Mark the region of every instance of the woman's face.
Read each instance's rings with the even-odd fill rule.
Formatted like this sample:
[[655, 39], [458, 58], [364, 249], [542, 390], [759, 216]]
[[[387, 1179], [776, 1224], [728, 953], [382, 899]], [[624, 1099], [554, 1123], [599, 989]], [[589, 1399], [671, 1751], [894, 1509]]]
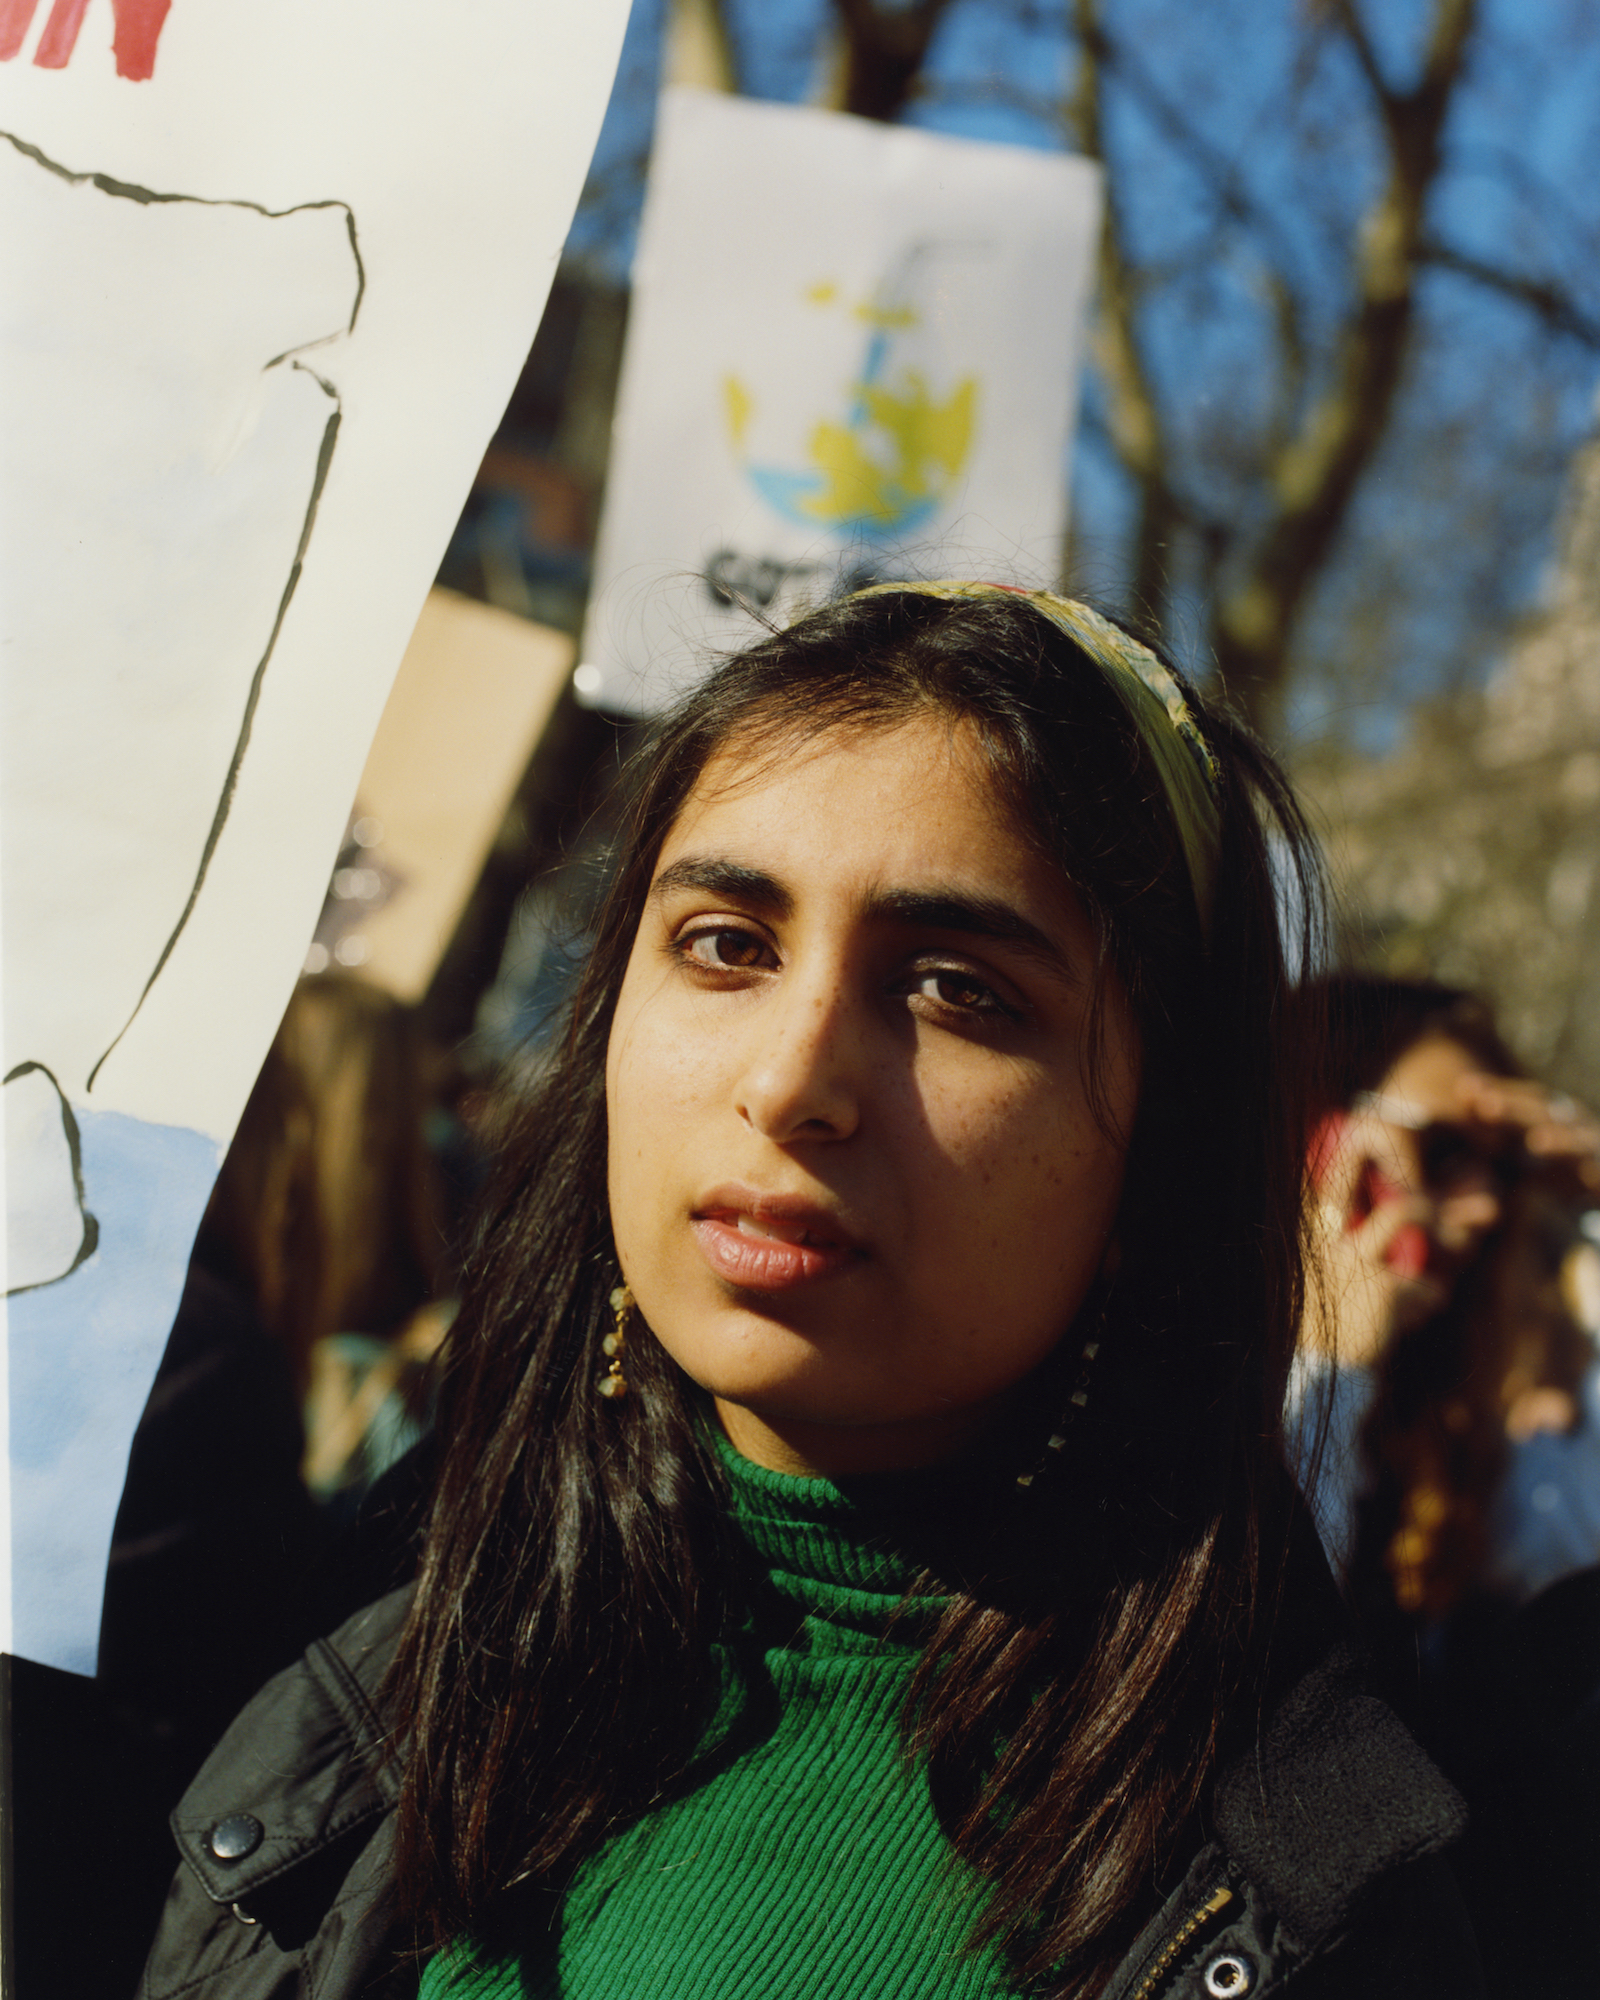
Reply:
[[900, 726], [834, 733], [771, 761], [726, 750], [711, 762], [665, 841], [620, 994], [608, 1051], [609, 1193], [616, 1249], [645, 1321], [687, 1374], [711, 1393], [735, 1448], [774, 1469], [842, 1474], [934, 1461], [961, 1448], [1059, 1341], [1101, 1264], [1118, 1201], [1139, 1076], [1136, 1035], [1120, 989], [1108, 996], [1099, 1086], [1114, 1132], [1098, 1123], [1086, 1089], [1085, 1027], [1096, 965], [1092, 931], [1069, 885], [1014, 831], [961, 727], [933, 716]]

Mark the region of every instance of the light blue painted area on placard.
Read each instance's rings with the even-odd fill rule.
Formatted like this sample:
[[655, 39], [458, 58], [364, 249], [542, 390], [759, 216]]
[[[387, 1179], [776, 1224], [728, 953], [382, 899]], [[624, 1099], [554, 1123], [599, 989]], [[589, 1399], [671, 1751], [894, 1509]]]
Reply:
[[[806, 527], [815, 527], [819, 517], [810, 509], [825, 493], [826, 482], [820, 474], [752, 464], [746, 468], [748, 478], [762, 498], [787, 521]], [[895, 493], [895, 510], [889, 520], [866, 513], [835, 518], [826, 523], [831, 534], [840, 541], [861, 540], [886, 543], [929, 522], [940, 509], [941, 498], [912, 498]]]
[[107, 1555], [131, 1442], [176, 1312], [192, 1244], [221, 1159], [222, 1148], [208, 1135], [74, 1106], [79, 1127], [85, 1203], [99, 1222], [98, 1248], [69, 1277], [8, 1299], [11, 1506], [14, 1653], [83, 1674], [94, 1672]]

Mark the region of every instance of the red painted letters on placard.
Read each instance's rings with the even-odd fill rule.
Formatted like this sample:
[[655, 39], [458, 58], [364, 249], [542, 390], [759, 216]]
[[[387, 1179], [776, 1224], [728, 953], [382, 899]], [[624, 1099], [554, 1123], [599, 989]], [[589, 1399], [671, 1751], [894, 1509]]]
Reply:
[[36, 10], [37, 0], [0, 0], [0, 61], [13, 59], [20, 49]]
[[158, 40], [172, 0], [112, 0], [115, 23], [113, 47], [118, 75], [133, 80], [146, 80], [153, 74]]
[[46, 68], [64, 68], [73, 51], [89, 0], [56, 0], [34, 57], [35, 66]]
[[[152, 77], [160, 33], [173, 0], [111, 0], [114, 23], [113, 52], [118, 75], [135, 81]], [[90, 0], [55, 0], [33, 59], [42, 68], [64, 68], [72, 55]], [[0, 62], [17, 56], [36, 11], [38, 0], [0, 0]]]

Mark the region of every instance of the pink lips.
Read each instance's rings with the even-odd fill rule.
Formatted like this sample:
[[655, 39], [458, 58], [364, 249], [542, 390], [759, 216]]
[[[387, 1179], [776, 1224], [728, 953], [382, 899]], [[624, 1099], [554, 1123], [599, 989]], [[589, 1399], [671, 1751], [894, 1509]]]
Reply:
[[785, 1290], [830, 1277], [856, 1263], [865, 1253], [836, 1220], [824, 1210], [800, 1198], [760, 1195], [748, 1189], [719, 1189], [693, 1212], [692, 1225], [703, 1255], [716, 1274], [739, 1289], [763, 1291]]

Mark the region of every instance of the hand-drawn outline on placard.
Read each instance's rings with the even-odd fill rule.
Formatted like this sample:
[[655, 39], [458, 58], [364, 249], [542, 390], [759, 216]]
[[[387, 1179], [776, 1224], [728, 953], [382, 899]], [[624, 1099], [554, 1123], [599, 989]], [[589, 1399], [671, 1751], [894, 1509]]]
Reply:
[[[356, 325], [367, 282], [354, 214], [348, 203], [333, 199], [276, 210], [248, 200], [225, 200], [150, 190], [96, 171], [73, 171], [15, 133], [0, 132], [17, 154], [73, 188], [93, 189], [105, 197], [142, 206], [191, 205], [205, 210], [244, 210], [272, 222], [322, 211], [342, 213], [351, 266], [348, 318], [307, 341], [300, 341], [269, 357], [259, 369], [262, 380], [283, 364], [311, 381], [332, 406], [321, 431], [293, 555], [281, 585], [265, 640], [250, 672], [238, 723], [182, 906], [163, 937], [158, 929], [149, 936], [153, 957], [132, 1005], [82, 1074], [70, 1076], [40, 1059], [50, 1051], [31, 1049], [9, 1068], [4, 1083], [44, 1074], [63, 1106], [69, 1149], [75, 1132], [68, 1097], [92, 1090], [100, 1069], [138, 1015], [193, 914], [228, 816], [249, 742], [266, 674], [302, 572], [337, 442], [343, 413], [340, 393], [332, 381], [302, 358], [310, 349], [348, 335]], [[10, 1289], [34, 1289], [68, 1276], [94, 1248], [95, 1220], [85, 1201], [80, 1159], [74, 1147], [71, 1151], [75, 1209], [82, 1218], [82, 1242], [75, 1256], [53, 1276]], [[235, 663], [235, 673], [249, 661], [249, 653]], [[63, 1183], [63, 1204], [72, 1197]]]
[[[73, 1108], [52, 1072], [42, 1063], [25, 1061], [8, 1070], [3, 1080], [4, 1086], [23, 1086], [29, 1077], [38, 1078], [50, 1094], [46, 1101], [47, 1116], [55, 1121], [67, 1154], [78, 1219], [72, 1226], [78, 1236], [66, 1268], [49, 1277], [7, 1284], [7, 1296], [15, 1296], [69, 1276], [97, 1250], [100, 1236], [99, 1220], [86, 1204], [80, 1128]], [[9, 1094], [6, 1101], [8, 1121], [14, 1104]]]

